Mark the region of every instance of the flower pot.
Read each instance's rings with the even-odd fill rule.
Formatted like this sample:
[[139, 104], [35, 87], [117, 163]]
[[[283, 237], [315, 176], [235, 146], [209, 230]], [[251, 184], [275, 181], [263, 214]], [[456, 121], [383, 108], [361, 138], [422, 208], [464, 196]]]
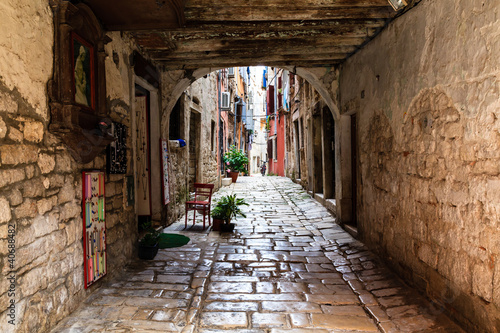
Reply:
[[221, 230], [221, 226], [224, 224], [224, 220], [222, 219], [220, 219], [212, 218], [212, 230], [215, 231], [219, 231]]
[[228, 172], [228, 173], [231, 178], [233, 183], [235, 183], [238, 177], [239, 173], [240, 172], [235, 172], [232, 171]]
[[221, 226], [221, 230], [219, 231], [224, 232], [233, 232], [235, 227], [235, 224], [234, 223], [231, 223], [227, 224], [222, 224]]
[[158, 243], [157, 244], [153, 246], [139, 245], [138, 254], [139, 258], [141, 259], [148, 260], [153, 260], [157, 253], [159, 248]]

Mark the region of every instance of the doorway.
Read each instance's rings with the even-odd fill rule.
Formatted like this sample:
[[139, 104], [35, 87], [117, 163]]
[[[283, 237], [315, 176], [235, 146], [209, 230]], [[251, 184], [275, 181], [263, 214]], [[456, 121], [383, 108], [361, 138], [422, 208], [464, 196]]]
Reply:
[[136, 139], [135, 143], [136, 157], [136, 199], [139, 231], [143, 224], [151, 221], [152, 217], [151, 184], [151, 158], [150, 111], [150, 92], [138, 85], [135, 85], [135, 96], [134, 105], [136, 121]]
[[188, 181], [189, 189], [192, 193], [194, 190], [194, 183], [199, 181], [199, 177], [198, 173], [199, 165], [200, 137], [201, 131], [201, 114], [192, 109], [190, 116], [189, 144], [189, 174]]
[[351, 122], [351, 173], [352, 177], [351, 186], [352, 204], [351, 213], [351, 220], [349, 224], [357, 228], [357, 204], [358, 182], [358, 150], [357, 127], [357, 119], [356, 114], [352, 114], [350, 118]]

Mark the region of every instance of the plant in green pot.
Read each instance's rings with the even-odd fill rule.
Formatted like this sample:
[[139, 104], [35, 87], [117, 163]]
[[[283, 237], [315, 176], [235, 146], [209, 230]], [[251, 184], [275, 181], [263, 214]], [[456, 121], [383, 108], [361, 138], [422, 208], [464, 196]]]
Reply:
[[214, 207], [211, 212], [213, 219], [213, 230], [216, 231], [226, 232], [226, 231], [230, 232], [234, 230], [234, 223], [230, 223], [232, 218], [236, 218], [239, 216], [246, 217], [245, 213], [241, 210], [240, 206], [245, 205], [250, 205], [242, 198], [237, 198], [235, 194], [230, 195], [222, 196], [216, 203]]
[[248, 163], [248, 158], [244, 152], [240, 149], [233, 145], [229, 148], [229, 151], [224, 154], [223, 160], [226, 166], [226, 168], [233, 182], [236, 182], [239, 172], [244, 172]]
[[143, 224], [143, 229], [147, 231], [144, 236], [139, 240], [139, 245], [138, 254], [139, 258], [147, 260], [152, 260], [156, 255], [158, 251], [159, 245], [158, 246], [159, 240], [160, 232], [153, 228], [150, 221], [147, 223]]

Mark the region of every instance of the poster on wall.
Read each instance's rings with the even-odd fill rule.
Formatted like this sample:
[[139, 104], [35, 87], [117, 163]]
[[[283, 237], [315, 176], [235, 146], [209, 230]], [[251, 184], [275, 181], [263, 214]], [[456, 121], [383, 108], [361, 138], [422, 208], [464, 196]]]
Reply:
[[116, 139], [108, 145], [108, 151], [107, 166], [109, 174], [125, 174], [127, 170], [126, 141], [126, 137], [127, 127], [124, 125], [116, 122], [112, 122], [111, 127], [110, 134]]
[[82, 171], [83, 203], [83, 234], [84, 256], [84, 287], [87, 288], [101, 278], [106, 275], [107, 271], [106, 233], [105, 218], [105, 192], [104, 171], [97, 170], [97, 171]]
[[164, 139], [161, 139], [161, 152], [162, 170], [163, 192], [163, 201], [164, 205], [167, 205], [170, 201], [169, 184], [168, 163], [168, 141]]

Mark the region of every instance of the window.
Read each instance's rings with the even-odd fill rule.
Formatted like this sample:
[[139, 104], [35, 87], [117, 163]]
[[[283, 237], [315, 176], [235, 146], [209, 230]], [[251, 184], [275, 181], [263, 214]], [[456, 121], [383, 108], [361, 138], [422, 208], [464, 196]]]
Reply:
[[211, 122], [211, 151], [214, 152], [215, 150], [215, 122], [213, 119]]
[[277, 160], [277, 139], [275, 136], [273, 139], [273, 152], [272, 150], [273, 156], [273, 158], [276, 162]]
[[230, 93], [228, 92], [222, 92], [221, 95], [221, 108], [224, 109], [229, 109], [230, 107]]
[[234, 67], [230, 67], [229, 69], [228, 67], [228, 77], [234, 77], [235, 73], [234, 72]]
[[170, 115], [169, 126], [169, 138], [170, 140], [174, 140], [181, 139], [181, 103], [180, 103], [182, 96], [177, 102], [172, 111]]

